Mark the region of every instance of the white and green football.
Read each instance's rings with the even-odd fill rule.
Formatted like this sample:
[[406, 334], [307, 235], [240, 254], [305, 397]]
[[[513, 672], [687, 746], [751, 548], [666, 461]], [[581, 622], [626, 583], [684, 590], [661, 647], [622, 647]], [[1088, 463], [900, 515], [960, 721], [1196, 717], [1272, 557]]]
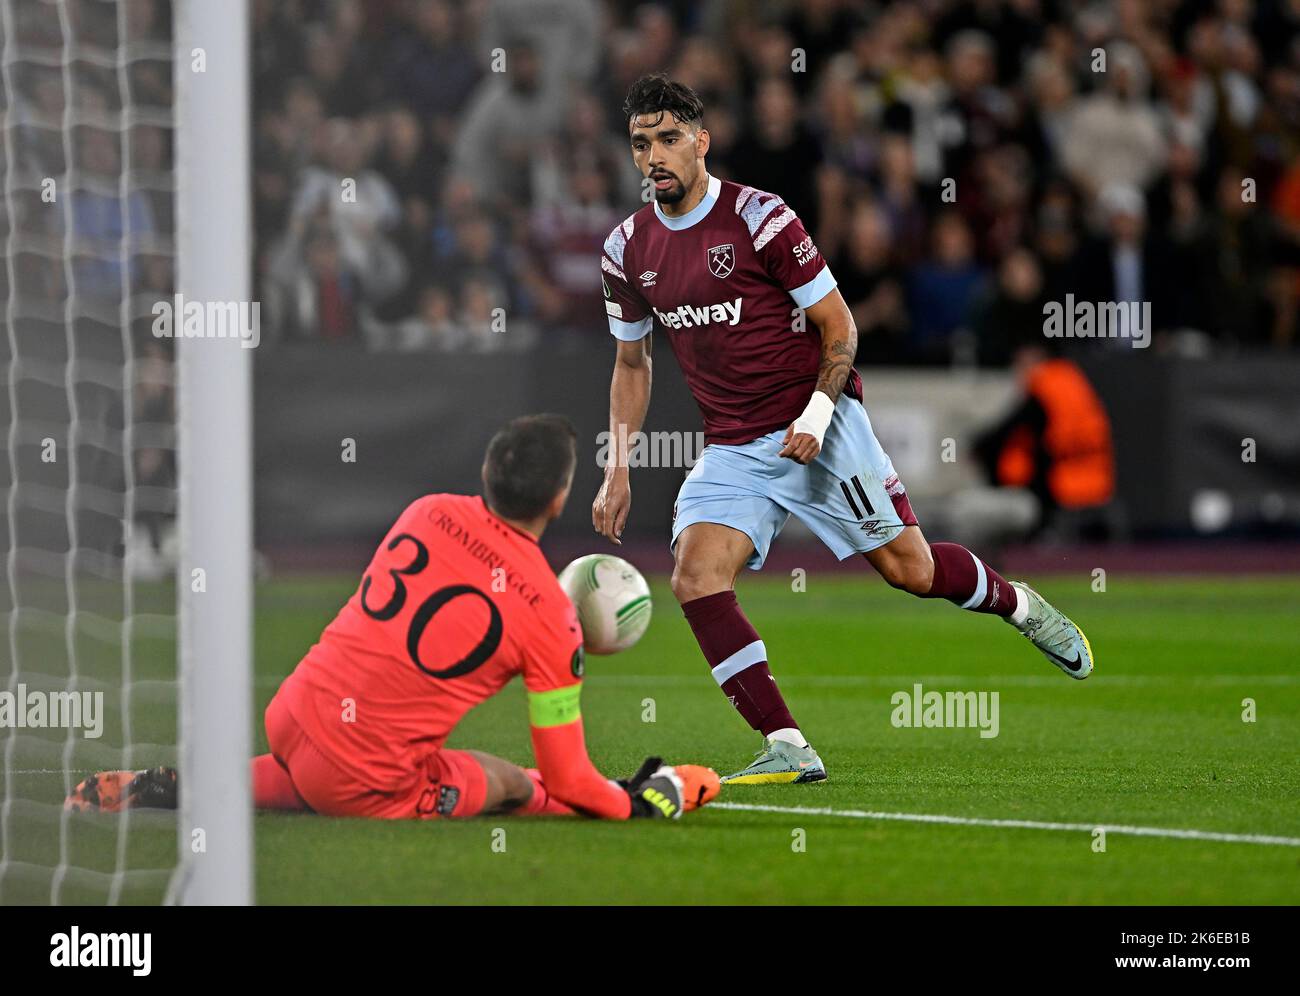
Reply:
[[603, 554], [591, 554], [573, 561], [558, 576], [559, 583], [574, 604], [582, 628], [585, 648], [588, 653], [603, 655], [624, 651], [634, 645], [646, 631], [651, 617], [652, 605], [648, 584], [637, 569], [619, 557]]

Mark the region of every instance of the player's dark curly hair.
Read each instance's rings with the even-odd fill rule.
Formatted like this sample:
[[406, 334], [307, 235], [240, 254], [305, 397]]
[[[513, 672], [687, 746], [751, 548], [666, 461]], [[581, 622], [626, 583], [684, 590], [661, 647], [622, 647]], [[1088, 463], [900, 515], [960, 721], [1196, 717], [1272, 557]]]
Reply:
[[643, 76], [634, 82], [628, 92], [623, 105], [624, 118], [629, 121], [637, 116], [670, 113], [681, 123], [694, 123], [703, 119], [703, 102], [697, 93], [687, 85], [672, 80], [662, 72]]
[[567, 484], [576, 462], [576, 432], [571, 422], [561, 415], [540, 414], [516, 418], [505, 425], [494, 435], [488, 446], [483, 469], [485, 499], [490, 509], [497, 514], [515, 520], [531, 520], [540, 516], [555, 497]]

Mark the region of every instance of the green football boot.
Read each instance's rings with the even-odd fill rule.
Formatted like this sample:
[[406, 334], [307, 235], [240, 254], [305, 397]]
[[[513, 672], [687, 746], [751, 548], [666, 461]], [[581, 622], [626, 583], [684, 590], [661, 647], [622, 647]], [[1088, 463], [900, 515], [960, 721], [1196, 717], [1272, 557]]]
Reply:
[[785, 741], [765, 739], [763, 747], [756, 753], [755, 760], [743, 769], [720, 779], [724, 785], [808, 783], [825, 780], [827, 775], [823, 762], [811, 746], [801, 748]]
[[1048, 659], [1071, 677], [1080, 680], [1087, 678], [1093, 672], [1093, 656], [1088, 639], [1077, 625], [1023, 582], [1011, 581], [1011, 585], [1028, 599], [1028, 614], [1024, 622], [1017, 627]]

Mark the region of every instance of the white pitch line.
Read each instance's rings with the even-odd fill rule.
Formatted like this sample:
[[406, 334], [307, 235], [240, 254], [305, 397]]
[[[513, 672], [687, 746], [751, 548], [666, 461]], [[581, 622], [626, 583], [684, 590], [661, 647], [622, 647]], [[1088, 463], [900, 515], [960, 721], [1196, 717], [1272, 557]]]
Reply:
[[[1018, 829], [1027, 829], [1090, 833], [1099, 829], [1112, 834], [1264, 845], [1300, 847], [1300, 838], [1265, 835], [1239, 834], [1189, 829], [1149, 827], [1109, 824], [1068, 823], [952, 816], [939, 814], [924, 814], [803, 807], [787, 807], [768, 805], [715, 802], [709, 805], [709, 809], [778, 813], [792, 815], [811, 815], [887, 821]], [[17, 769], [10, 774], [61, 774], [63, 769]]]
[[[908, 675], [783, 675], [781, 684], [835, 687], [876, 687], [909, 688], [916, 682], [981, 687], [1016, 686], [1035, 687], [1064, 687], [1060, 676], [1047, 674], [1037, 675], [1004, 675], [988, 674], [944, 675], [919, 673]], [[1184, 687], [1292, 686], [1300, 683], [1300, 675], [1290, 674], [1255, 675], [1117, 675], [1096, 671], [1087, 683], [1087, 687], [1160, 687], [1174, 685]], [[589, 665], [585, 681], [590, 683], [608, 685], [699, 685], [699, 676], [653, 674], [593, 673]]]
[[65, 769], [12, 769], [9, 773], [15, 775], [48, 774], [63, 774]]
[[1199, 830], [1121, 825], [1101, 823], [1091, 824], [949, 816], [945, 815], [834, 809], [830, 808], [792, 807], [734, 803], [713, 803], [708, 807], [740, 811], [767, 812], [795, 815], [831, 816], [858, 819], [1018, 829], [1028, 829], [1092, 833], [1099, 829], [1112, 834], [1296, 847], [1300, 847], [1300, 838], [1294, 837], [1229, 833]]

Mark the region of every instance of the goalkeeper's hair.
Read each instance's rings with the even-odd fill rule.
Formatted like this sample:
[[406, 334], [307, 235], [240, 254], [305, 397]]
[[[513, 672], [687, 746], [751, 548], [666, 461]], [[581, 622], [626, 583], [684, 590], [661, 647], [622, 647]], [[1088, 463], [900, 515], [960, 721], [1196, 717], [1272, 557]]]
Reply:
[[561, 415], [540, 414], [519, 417], [506, 424], [494, 435], [487, 448], [483, 471], [486, 502], [492, 511], [506, 518], [525, 521], [537, 518], [568, 483], [576, 463], [576, 432], [570, 421]]
[[704, 109], [702, 100], [694, 90], [685, 84], [671, 80], [666, 74], [656, 73], [643, 76], [634, 82], [628, 92], [623, 105], [624, 119], [630, 122], [633, 118], [644, 115], [662, 115], [667, 111], [682, 124], [696, 124], [701, 121]]

